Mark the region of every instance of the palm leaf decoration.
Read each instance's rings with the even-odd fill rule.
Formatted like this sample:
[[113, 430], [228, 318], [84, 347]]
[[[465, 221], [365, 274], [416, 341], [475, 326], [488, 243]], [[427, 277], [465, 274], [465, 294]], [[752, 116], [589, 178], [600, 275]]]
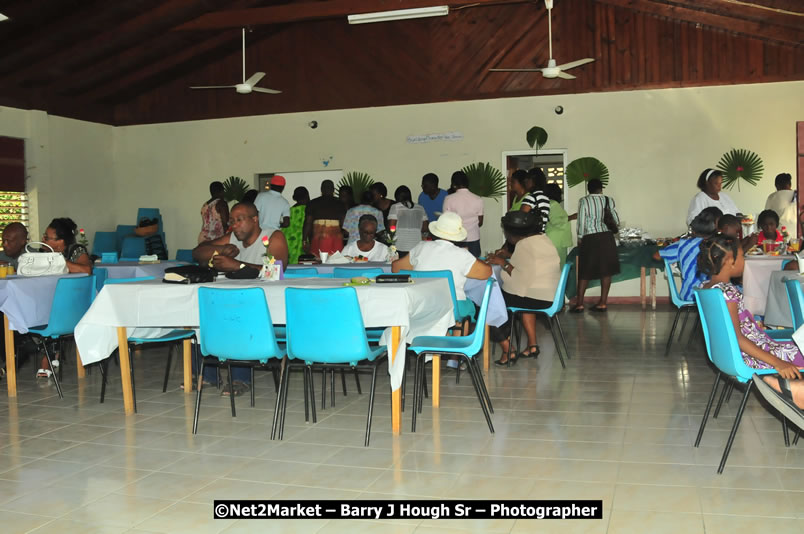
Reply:
[[565, 174], [570, 188], [593, 179], [598, 179], [606, 186], [609, 179], [609, 172], [606, 166], [599, 160], [593, 157], [582, 157], [573, 161], [567, 166]]
[[754, 187], [762, 177], [764, 169], [762, 159], [755, 153], [745, 149], [732, 149], [724, 154], [717, 165], [717, 168], [723, 172], [723, 186], [727, 189], [731, 189], [736, 182], [739, 190], [740, 179], [743, 180]]
[[469, 180], [469, 190], [473, 193], [481, 197], [485, 197], [497, 199], [505, 194], [506, 190], [506, 180], [502, 172], [488, 163], [473, 163], [461, 169], [467, 176]]
[[526, 138], [529, 146], [533, 148], [535, 144], [536, 151], [543, 147], [546, 143], [548, 138], [548, 133], [542, 128], [537, 126], [533, 126], [526, 134]]
[[245, 194], [250, 188], [249, 184], [244, 180], [239, 177], [231, 176], [223, 182], [224, 190], [224, 200], [228, 202], [234, 201], [239, 202]]
[[354, 196], [354, 203], [359, 204], [363, 193], [367, 190], [375, 183], [368, 173], [350, 171], [337, 183], [337, 194], [340, 195], [340, 187], [349, 186], [352, 188]]

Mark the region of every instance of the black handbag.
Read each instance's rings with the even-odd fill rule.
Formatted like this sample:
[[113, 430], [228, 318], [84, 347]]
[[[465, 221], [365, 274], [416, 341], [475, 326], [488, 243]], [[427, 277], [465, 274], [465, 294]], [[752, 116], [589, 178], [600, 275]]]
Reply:
[[216, 270], [205, 266], [195, 265], [184, 265], [169, 268], [165, 270], [165, 276], [162, 282], [169, 283], [178, 283], [189, 284], [213, 282], [218, 274]]
[[607, 196], [606, 199], [602, 218], [603, 222], [610, 232], [617, 234], [619, 230], [617, 223], [609, 206], [609, 199]]
[[225, 276], [228, 279], [254, 279], [259, 278], [260, 270], [250, 266], [246, 266], [242, 268], [235, 271], [227, 272]]

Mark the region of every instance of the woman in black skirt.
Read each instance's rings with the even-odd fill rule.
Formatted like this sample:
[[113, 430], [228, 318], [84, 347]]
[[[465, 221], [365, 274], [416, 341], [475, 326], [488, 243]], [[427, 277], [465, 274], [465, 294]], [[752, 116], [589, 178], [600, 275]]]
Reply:
[[[601, 180], [593, 179], [587, 183], [588, 195], [579, 199], [577, 232], [579, 247], [577, 262], [578, 267], [578, 285], [576, 302], [571, 312], [578, 313], [584, 311], [584, 296], [590, 280], [601, 280], [600, 300], [591, 310], [601, 312], [607, 312], [607, 302], [612, 276], [620, 272], [620, 268], [614, 235], [615, 226], [619, 224], [619, 217], [616, 210], [614, 200], [602, 194], [603, 187]], [[609, 226], [603, 219], [607, 208], [610, 213]]]

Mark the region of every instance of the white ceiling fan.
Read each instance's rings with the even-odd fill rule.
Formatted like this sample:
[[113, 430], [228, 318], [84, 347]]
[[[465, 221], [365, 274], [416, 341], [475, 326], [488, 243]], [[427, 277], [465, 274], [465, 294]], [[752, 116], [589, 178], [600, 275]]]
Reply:
[[229, 89], [234, 88], [238, 94], [250, 94], [252, 91], [271, 94], [279, 94], [283, 91], [272, 89], [256, 87], [257, 83], [265, 76], [265, 72], [255, 72], [250, 78], [246, 79], [245, 60], [245, 27], [242, 31], [242, 60], [243, 82], [238, 84], [232, 85], [200, 86], [191, 86], [190, 89]]
[[575, 79], [576, 77], [564, 71], [595, 61], [595, 58], [586, 58], [559, 65], [557, 65], [555, 60], [552, 55], [552, 38], [551, 13], [553, 6], [553, 0], [545, 0], [545, 4], [548, 11], [549, 49], [549, 57], [548, 66], [541, 68], [509, 69], [504, 69], [494, 68], [488, 70], [494, 72], [541, 72], [544, 78], [552, 79], [558, 77], [565, 79]]

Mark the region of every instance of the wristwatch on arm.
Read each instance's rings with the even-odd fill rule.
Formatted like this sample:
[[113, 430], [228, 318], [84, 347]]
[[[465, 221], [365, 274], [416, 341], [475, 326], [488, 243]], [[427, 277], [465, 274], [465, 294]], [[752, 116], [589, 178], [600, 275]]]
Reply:
[[510, 276], [512, 272], [514, 268], [514, 267], [510, 262], [506, 262], [503, 267], [503, 270], [509, 274]]

